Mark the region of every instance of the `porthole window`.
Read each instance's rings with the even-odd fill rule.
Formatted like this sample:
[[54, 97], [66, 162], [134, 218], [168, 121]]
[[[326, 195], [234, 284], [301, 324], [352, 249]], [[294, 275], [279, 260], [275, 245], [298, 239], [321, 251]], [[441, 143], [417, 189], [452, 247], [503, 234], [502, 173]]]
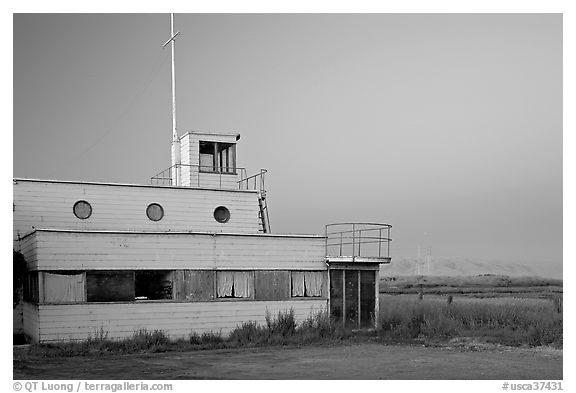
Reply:
[[83, 200], [80, 200], [75, 203], [73, 207], [73, 211], [75, 216], [80, 219], [86, 219], [90, 217], [92, 213], [92, 209], [91, 205], [87, 202]]
[[156, 203], [149, 204], [146, 210], [146, 213], [149, 219], [153, 221], [158, 221], [162, 219], [164, 215], [164, 211], [161, 205], [160, 205]]
[[214, 217], [217, 222], [222, 223], [226, 223], [230, 218], [230, 212], [227, 208], [223, 206], [218, 206], [214, 211]]

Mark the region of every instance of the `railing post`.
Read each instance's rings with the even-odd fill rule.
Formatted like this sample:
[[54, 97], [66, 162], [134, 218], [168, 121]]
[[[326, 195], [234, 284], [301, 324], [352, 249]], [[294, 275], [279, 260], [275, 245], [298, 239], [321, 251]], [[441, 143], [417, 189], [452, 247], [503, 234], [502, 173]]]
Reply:
[[327, 230], [328, 226], [326, 224], [325, 226], [325, 257], [329, 256], [328, 255], [328, 234]]
[[359, 230], [359, 234], [358, 241], [359, 239], [358, 246], [358, 256], [361, 256], [361, 245], [362, 239], [361, 234], [362, 236], [362, 230]]
[[387, 255], [388, 253], [387, 257], [390, 257], [390, 227], [388, 227], [387, 233], [388, 231], [387, 240]]
[[352, 253], [352, 257], [356, 256], [355, 255], [355, 224], [352, 224], [353, 239], [351, 240], [353, 240], [352, 247], [353, 245]]
[[340, 247], [339, 256], [342, 256], [342, 246], [343, 238], [343, 234], [344, 233], [340, 232]]
[[382, 228], [379, 229], [378, 250], [379, 250], [378, 257], [381, 257], [381, 251], [382, 235]]

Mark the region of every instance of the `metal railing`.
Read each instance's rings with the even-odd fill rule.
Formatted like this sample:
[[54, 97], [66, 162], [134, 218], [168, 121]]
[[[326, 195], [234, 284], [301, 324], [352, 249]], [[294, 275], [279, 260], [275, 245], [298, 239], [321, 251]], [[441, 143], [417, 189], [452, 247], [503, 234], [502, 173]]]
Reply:
[[261, 192], [261, 193], [265, 193], [265, 175], [268, 171], [265, 169], [260, 169], [260, 172], [255, 174], [248, 177], [246, 176], [246, 172], [244, 172], [244, 176], [241, 176], [241, 180], [238, 181], [239, 189], [246, 190], [257, 190]]
[[390, 258], [390, 244], [391, 240], [390, 235], [391, 225], [379, 223], [336, 223], [326, 225], [325, 230], [325, 239], [326, 256], [353, 257], [367, 257]]
[[214, 176], [218, 176], [217, 186], [222, 187], [224, 178], [224, 184], [228, 184], [226, 176], [240, 176], [240, 180], [233, 179], [240, 190], [256, 190], [265, 194], [265, 179], [266, 169], [262, 169], [254, 175], [248, 176], [245, 168], [240, 167], [236, 167], [234, 172], [232, 169], [220, 168], [220, 171], [214, 171], [214, 166], [205, 166], [186, 164], [176, 164], [164, 170], [150, 178], [150, 184], [157, 185], [167, 185], [165, 186], [175, 185], [172, 180], [175, 178], [185, 179], [190, 181], [183, 182], [182, 186], [199, 186], [214, 186], [214, 180], [202, 179], [202, 175]]

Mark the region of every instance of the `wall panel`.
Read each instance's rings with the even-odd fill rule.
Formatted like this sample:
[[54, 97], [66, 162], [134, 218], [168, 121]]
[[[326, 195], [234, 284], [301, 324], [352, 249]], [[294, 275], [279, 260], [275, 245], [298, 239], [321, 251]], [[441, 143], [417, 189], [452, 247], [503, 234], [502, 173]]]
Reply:
[[[13, 187], [14, 206], [13, 221], [13, 234], [15, 242], [19, 237], [23, 237], [35, 228], [52, 228], [78, 230], [122, 230], [145, 231], [195, 231], [220, 232], [258, 233], [258, 199], [256, 191], [232, 191], [185, 188], [122, 185], [64, 182], [38, 181], [17, 179]], [[73, 204], [79, 200], [85, 200], [92, 205], [92, 215], [86, 219], [78, 219], [73, 213]], [[146, 207], [151, 203], [159, 203], [164, 209], [164, 218], [156, 222], [149, 220], [146, 214]], [[218, 223], [213, 216], [214, 209], [221, 205], [226, 206], [231, 212], [231, 219], [225, 224]]]
[[309, 300], [283, 301], [229, 301], [190, 303], [185, 302], [181, 303], [150, 302], [144, 303], [114, 303], [108, 304], [100, 303], [76, 305], [41, 305], [39, 310], [40, 338], [42, 342], [65, 340], [86, 340], [89, 335], [93, 336], [102, 329], [112, 339], [131, 337], [135, 331], [142, 329], [152, 330], [161, 329], [172, 338], [180, 337], [187, 338], [191, 332], [201, 333], [210, 332], [226, 334], [244, 322], [255, 321], [260, 324], [265, 324], [266, 312], [275, 315], [280, 311], [294, 310], [297, 320], [302, 321], [310, 315], [326, 309], [326, 300]]
[[315, 236], [249, 235], [190, 233], [163, 233], [159, 234], [145, 233], [87, 232], [54, 231], [39, 230], [28, 237], [36, 239], [37, 268], [41, 270], [81, 270], [98, 269], [102, 270], [119, 269], [157, 269], [162, 270], [185, 269], [208, 270], [218, 269], [225, 270], [325, 270], [324, 255], [324, 238]]

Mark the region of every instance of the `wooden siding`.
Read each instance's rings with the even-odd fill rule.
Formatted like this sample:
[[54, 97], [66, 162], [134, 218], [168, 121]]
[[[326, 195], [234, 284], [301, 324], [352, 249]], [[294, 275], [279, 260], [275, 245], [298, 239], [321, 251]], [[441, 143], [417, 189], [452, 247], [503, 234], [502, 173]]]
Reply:
[[131, 337], [136, 330], [145, 329], [152, 331], [156, 329], [162, 330], [172, 338], [180, 337], [187, 338], [191, 332], [201, 333], [206, 332], [221, 333], [225, 335], [244, 322], [255, 321], [260, 324], [265, 324], [265, 316], [267, 311], [273, 316], [279, 312], [293, 310], [298, 321], [302, 321], [310, 315], [327, 308], [327, 299], [307, 299], [288, 301], [234, 301], [165, 303], [167, 302], [94, 304], [64, 305], [39, 305], [40, 327], [40, 341], [45, 342], [64, 340], [86, 340], [89, 335], [93, 336], [102, 329], [112, 339]]
[[[182, 166], [180, 169], [180, 185], [187, 187], [191, 186], [191, 168], [187, 166]], [[190, 164], [191, 162], [190, 152], [190, 148], [189, 144], [185, 143], [181, 140], [180, 147], [180, 159], [182, 164]]]
[[84, 270], [97, 269], [106, 270], [123, 269], [127, 270], [140, 269], [183, 269], [264, 270], [326, 270], [324, 259], [324, 238], [315, 236], [259, 235], [188, 233], [158, 233], [83, 232], [38, 230], [28, 237], [36, 237], [38, 258], [35, 265], [38, 270]]
[[[82, 230], [124, 230], [147, 231], [194, 231], [219, 232], [258, 233], [258, 198], [256, 192], [223, 190], [99, 184], [21, 180], [16, 180], [14, 186], [14, 205], [13, 222], [14, 240], [31, 232], [33, 228], [52, 228]], [[82, 220], [73, 215], [73, 204], [79, 200], [86, 200], [91, 204], [93, 212], [89, 218]], [[146, 208], [151, 203], [158, 203], [164, 207], [165, 216], [161, 221], [153, 222], [146, 215]], [[226, 206], [231, 212], [231, 219], [226, 224], [218, 223], [213, 216], [214, 209], [221, 205]]]
[[32, 342], [39, 342], [39, 311], [37, 305], [25, 302], [23, 304], [23, 328], [24, 334], [30, 338]]
[[23, 255], [25, 259], [27, 266], [28, 270], [37, 270], [38, 261], [37, 256], [37, 247], [36, 236], [28, 236], [19, 242], [15, 242], [19, 246], [19, 250]]
[[[186, 133], [181, 139], [181, 152], [184, 154], [181, 154], [181, 163], [189, 165], [199, 165], [199, 139], [191, 136], [194, 134]], [[187, 178], [192, 186], [197, 180], [196, 175], [192, 176], [192, 173], [190, 173], [190, 177]], [[193, 171], [190, 167], [191, 171], [189, 172], [197, 171], [196, 167]], [[195, 179], [192, 181], [192, 177]]]
[[199, 173], [199, 179], [200, 185], [203, 187], [211, 188], [234, 189], [238, 189], [238, 179], [239, 179], [237, 175], [229, 174], [207, 173]]

